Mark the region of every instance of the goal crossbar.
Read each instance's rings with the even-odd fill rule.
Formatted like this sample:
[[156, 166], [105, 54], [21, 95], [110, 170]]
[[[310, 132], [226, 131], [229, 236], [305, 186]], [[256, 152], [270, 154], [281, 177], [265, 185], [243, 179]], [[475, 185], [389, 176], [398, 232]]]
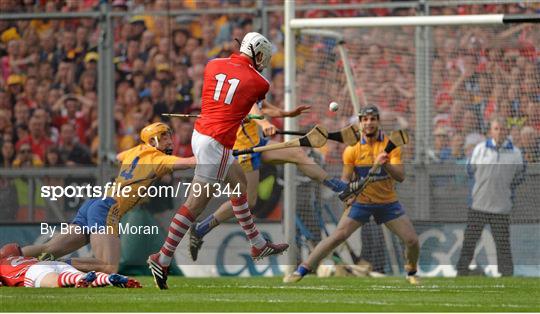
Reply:
[[436, 16], [418, 16], [396, 17], [363, 17], [341, 18], [315, 18], [293, 19], [290, 22], [290, 27], [294, 29], [303, 28], [318, 28], [322, 27], [326, 28], [349, 27], [373, 27], [396, 26], [438, 26], [445, 25], [478, 25], [497, 24], [520, 23], [540, 23], [540, 15], [515, 15], [493, 14], [487, 15], [458, 15]]

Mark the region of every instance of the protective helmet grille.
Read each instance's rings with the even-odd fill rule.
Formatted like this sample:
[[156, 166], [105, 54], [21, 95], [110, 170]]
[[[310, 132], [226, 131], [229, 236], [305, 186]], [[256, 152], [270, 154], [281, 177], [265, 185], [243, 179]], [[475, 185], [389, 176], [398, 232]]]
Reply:
[[159, 122], [148, 125], [141, 130], [140, 138], [144, 143], [149, 144], [150, 139], [156, 137], [154, 138], [159, 138], [159, 137], [162, 133], [166, 133], [171, 132], [171, 130], [169, 126], [163, 123]]

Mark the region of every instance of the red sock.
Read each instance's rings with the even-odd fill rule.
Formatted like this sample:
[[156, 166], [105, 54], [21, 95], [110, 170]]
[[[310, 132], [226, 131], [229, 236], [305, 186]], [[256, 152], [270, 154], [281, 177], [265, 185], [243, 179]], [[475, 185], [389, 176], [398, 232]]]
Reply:
[[247, 237], [252, 245], [258, 248], [262, 248], [266, 244], [266, 240], [261, 235], [253, 221], [253, 217], [249, 208], [247, 198], [244, 194], [237, 198], [229, 198], [233, 206], [233, 210], [234, 214]]
[[83, 273], [63, 272], [59, 274], [58, 281], [58, 286], [61, 287], [70, 287], [75, 286], [76, 283], [81, 279], [84, 274]]
[[92, 287], [99, 287], [104, 286], [111, 285], [110, 281], [109, 280], [109, 275], [100, 272], [96, 272], [97, 277], [96, 278], [92, 283]]
[[171, 222], [170, 226], [168, 230], [168, 235], [160, 251], [159, 263], [164, 266], [169, 266], [173, 257], [175, 251], [178, 245], [191, 226], [195, 219], [194, 218], [188, 208], [183, 204], [178, 210]]

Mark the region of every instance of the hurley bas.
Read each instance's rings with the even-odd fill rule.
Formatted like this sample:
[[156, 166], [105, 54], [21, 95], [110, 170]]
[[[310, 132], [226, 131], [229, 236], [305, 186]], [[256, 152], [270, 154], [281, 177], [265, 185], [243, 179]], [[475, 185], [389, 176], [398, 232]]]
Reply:
[[86, 235], [95, 234], [140, 235], [152, 235], [159, 234], [159, 230], [157, 226], [139, 226], [131, 225], [128, 223], [118, 223], [118, 232], [116, 233], [113, 226], [99, 226], [95, 225], [91, 226], [81, 226], [65, 223], [61, 223], [59, 226], [55, 225], [50, 225], [47, 223], [41, 223], [40, 230], [41, 235], [45, 235], [48, 234], [51, 238], [56, 231], [63, 235], [70, 234], [75, 234], [79, 235], [82, 234]]

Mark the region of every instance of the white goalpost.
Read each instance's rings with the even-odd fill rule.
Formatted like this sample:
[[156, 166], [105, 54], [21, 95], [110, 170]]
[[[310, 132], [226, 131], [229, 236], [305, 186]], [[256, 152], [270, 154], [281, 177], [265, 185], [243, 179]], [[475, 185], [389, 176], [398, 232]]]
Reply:
[[[508, 15], [500, 14], [478, 15], [439, 16], [381, 17], [296, 19], [294, 15], [295, 9], [295, 1], [285, 1], [284, 41], [285, 55], [284, 82], [284, 100], [285, 110], [292, 110], [304, 101], [298, 101], [295, 97], [322, 98], [320, 102], [314, 101], [312, 103], [325, 103], [327, 107], [313, 110], [316, 122], [327, 121], [344, 121], [358, 113], [361, 107], [374, 101], [366, 92], [368, 83], [358, 79], [357, 71], [362, 70], [362, 63], [356, 59], [360, 53], [353, 54], [346, 48], [347, 40], [344, 36], [344, 29], [355, 30], [367, 28], [420, 27], [424, 30], [430, 30], [429, 26], [496, 25], [515, 23], [540, 23], [540, 15]], [[432, 108], [434, 100], [429, 87], [419, 88], [419, 80], [425, 84], [431, 81], [429, 70], [418, 64], [430, 62], [429, 46], [416, 46], [416, 54], [406, 56], [416, 64], [413, 77], [418, 81], [412, 97], [416, 110], [416, 126], [413, 130], [415, 141], [412, 145], [414, 149], [412, 153], [416, 165], [429, 163], [425, 152], [432, 141]], [[288, 255], [287, 271], [292, 271], [297, 263], [299, 251], [295, 246], [296, 238], [296, 229], [295, 225], [296, 209], [299, 203], [295, 188], [285, 188], [283, 205], [284, 211], [284, 232], [286, 242], [292, 245]], [[324, 97], [343, 97], [344, 93], [348, 97], [345, 111], [341, 113], [342, 107], [338, 114], [343, 116], [331, 118], [325, 117], [329, 99]], [[400, 271], [397, 267], [399, 256], [393, 256], [393, 237], [385, 228], [384, 239], [392, 265], [391, 270], [395, 275]], [[415, 183], [410, 183], [416, 195], [423, 195], [429, 198], [429, 173], [426, 181], [419, 180], [423, 174], [419, 171]], [[415, 199], [411, 201], [418, 209], [417, 217], [424, 219], [429, 217], [430, 205], [429, 200]], [[323, 77], [305, 75], [308, 67], [315, 66], [310, 63], [318, 53], [325, 54], [317, 73], [324, 73]], [[285, 165], [284, 184], [287, 187], [296, 187], [296, 168], [292, 165]], [[285, 129], [290, 130], [299, 130], [299, 119], [285, 119]], [[316, 40], [332, 41], [319, 49]], [[332, 88], [332, 92], [320, 91], [322, 87]], [[313, 87], [309, 87], [311, 80], [316, 81]], [[337, 67], [337, 74], [333, 72], [332, 66]], [[414, 39], [407, 43], [414, 46]], [[314, 94], [304, 96], [301, 92]], [[327, 84], [318, 81], [330, 80]], [[327, 125], [331, 128], [337, 125]], [[341, 151], [343, 147], [337, 146]], [[323, 86], [333, 84], [330, 87]]]

